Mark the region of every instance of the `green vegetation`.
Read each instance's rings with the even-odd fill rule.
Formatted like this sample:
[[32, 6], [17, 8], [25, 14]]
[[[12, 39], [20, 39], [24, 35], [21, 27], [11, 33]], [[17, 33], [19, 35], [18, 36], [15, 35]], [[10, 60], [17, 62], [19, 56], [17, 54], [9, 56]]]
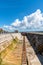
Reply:
[[1, 28], [0, 33], [4, 31], [2, 30]]
[[2, 65], [2, 61], [1, 54], [0, 52], [0, 65]]

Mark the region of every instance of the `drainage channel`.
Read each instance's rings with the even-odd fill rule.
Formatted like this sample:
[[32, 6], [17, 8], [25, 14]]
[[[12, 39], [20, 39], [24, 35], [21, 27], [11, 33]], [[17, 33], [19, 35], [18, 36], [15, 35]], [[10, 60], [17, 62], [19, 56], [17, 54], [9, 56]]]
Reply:
[[25, 41], [25, 36], [23, 36], [23, 46], [22, 57], [22, 65], [28, 65], [28, 61], [26, 56], [26, 52]]

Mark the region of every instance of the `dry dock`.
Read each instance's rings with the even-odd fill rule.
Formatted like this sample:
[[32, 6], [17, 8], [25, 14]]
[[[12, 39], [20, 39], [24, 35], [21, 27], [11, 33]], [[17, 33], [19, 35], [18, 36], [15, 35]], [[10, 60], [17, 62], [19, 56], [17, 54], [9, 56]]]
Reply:
[[[21, 35], [21, 33], [14, 33], [10, 34], [7, 34], [3, 35], [5, 34], [1, 35], [0, 40], [0, 55], [1, 53], [0, 57], [0, 61], [2, 59], [1, 63], [2, 62], [0, 65], [2, 64], [3, 65], [43, 65], [40, 60], [37, 54], [36, 55], [36, 51], [34, 49], [32, 44], [30, 43], [32, 42], [33, 44], [33, 40], [35, 36], [37, 36], [37, 34], [33, 37], [32, 33], [31, 35], [30, 33], [27, 37], [27, 33], [26, 35]], [[19, 41], [15, 43], [15, 41], [12, 43], [11, 44], [11, 40], [15, 39], [16, 38], [18, 38]], [[42, 61], [43, 63], [43, 55], [41, 59]], [[29, 36], [29, 40], [28, 38]], [[5, 47], [4, 45], [5, 43]], [[39, 38], [37, 38], [37, 39], [38, 39]], [[16, 41], [17, 41], [18, 40], [16, 40]], [[31, 39], [31, 42], [30, 41]], [[41, 57], [41, 56], [40, 55], [40, 57]]]

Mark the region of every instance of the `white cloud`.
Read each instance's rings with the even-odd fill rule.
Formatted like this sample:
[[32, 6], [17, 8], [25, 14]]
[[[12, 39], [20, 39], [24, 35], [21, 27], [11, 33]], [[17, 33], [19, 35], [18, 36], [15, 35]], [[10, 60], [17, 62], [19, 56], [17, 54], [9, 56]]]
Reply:
[[17, 19], [10, 25], [16, 26], [20, 26], [21, 22], [20, 23], [19, 19]]
[[12, 29], [16, 29], [26, 31], [26, 30], [31, 31], [43, 30], [43, 12], [42, 14], [40, 9], [37, 10], [37, 11], [29, 15], [23, 17], [23, 20], [19, 21], [21, 20], [17, 19], [12, 23], [11, 22], [11, 26], [5, 26], [3, 27], [8, 28], [12, 30]]
[[15, 28], [11, 26], [5, 25], [3, 26], [5, 30], [7, 29], [9, 31], [13, 31]]

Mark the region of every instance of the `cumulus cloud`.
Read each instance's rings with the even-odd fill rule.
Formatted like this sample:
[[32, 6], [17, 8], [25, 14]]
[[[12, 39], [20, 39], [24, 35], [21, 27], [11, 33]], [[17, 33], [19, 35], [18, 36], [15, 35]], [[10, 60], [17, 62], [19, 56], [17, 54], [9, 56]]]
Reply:
[[19, 27], [21, 23], [19, 20], [20, 19], [17, 19], [10, 25], [17, 26]]
[[19, 21], [21, 20], [17, 19], [12, 23], [11, 24], [10, 26], [3, 26], [10, 29], [12, 29], [10, 30], [14, 29], [26, 31], [28, 30], [29, 31], [38, 31], [43, 30], [43, 12], [42, 14], [40, 9], [37, 10], [37, 11], [29, 15], [23, 17], [23, 20]]
[[15, 28], [11, 26], [7, 25], [4, 25], [3, 28], [4, 30], [11, 31], [15, 30]]

